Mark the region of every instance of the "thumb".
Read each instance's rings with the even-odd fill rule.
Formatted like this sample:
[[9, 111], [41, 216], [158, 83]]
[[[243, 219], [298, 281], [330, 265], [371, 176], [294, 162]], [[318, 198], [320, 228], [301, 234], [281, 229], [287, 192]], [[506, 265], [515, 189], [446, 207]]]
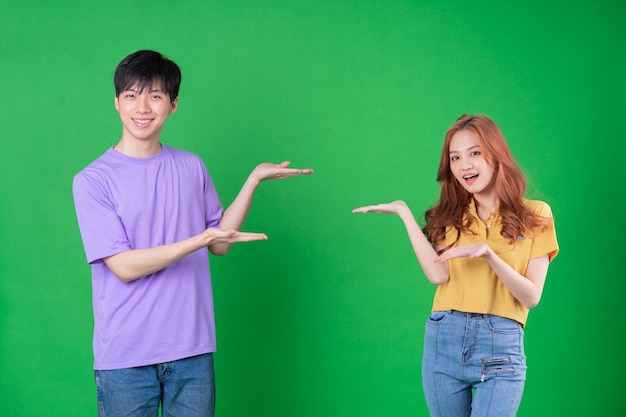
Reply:
[[236, 230], [231, 230], [233, 229], [228, 230], [224, 230], [218, 229], [219, 231], [219, 237], [231, 237], [236, 234]]

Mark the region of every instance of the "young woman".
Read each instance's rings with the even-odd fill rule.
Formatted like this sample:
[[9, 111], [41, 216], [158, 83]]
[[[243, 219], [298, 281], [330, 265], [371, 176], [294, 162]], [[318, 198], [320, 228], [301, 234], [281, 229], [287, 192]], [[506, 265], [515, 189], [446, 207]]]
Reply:
[[373, 212], [398, 215], [404, 223], [417, 258], [428, 280], [437, 286], [431, 314], [426, 325], [422, 371], [423, 387], [431, 416], [471, 417], [486, 416], [515, 416], [521, 400], [526, 374], [523, 333], [529, 309], [537, 305], [541, 297], [549, 264], [559, 251], [550, 207], [544, 202], [525, 199], [526, 180], [510, 151], [500, 130], [492, 120], [485, 116], [462, 115], [446, 133], [437, 176], [441, 189], [439, 201], [425, 213], [426, 226], [421, 229], [407, 205], [403, 201], [360, 207], [352, 211], [356, 213]]

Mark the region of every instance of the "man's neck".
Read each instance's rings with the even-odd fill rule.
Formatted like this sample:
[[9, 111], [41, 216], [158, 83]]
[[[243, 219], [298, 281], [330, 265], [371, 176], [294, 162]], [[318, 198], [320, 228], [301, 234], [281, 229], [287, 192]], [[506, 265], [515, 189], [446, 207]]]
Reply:
[[161, 151], [162, 147], [161, 143], [157, 141], [149, 141], [125, 140], [123, 137], [118, 144], [114, 146], [114, 149], [125, 155], [136, 158], [148, 158], [157, 154]]

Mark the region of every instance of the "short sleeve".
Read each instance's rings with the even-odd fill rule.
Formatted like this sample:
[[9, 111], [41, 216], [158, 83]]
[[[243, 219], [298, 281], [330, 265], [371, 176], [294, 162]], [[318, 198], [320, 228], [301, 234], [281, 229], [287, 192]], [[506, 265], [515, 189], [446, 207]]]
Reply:
[[205, 224], [207, 228], [213, 227], [217, 229], [220, 225], [222, 218], [223, 207], [219, 199], [219, 197], [211, 177], [203, 164], [202, 166], [205, 175], [204, 182], [205, 210]]
[[90, 264], [100, 262], [104, 258], [131, 249], [131, 245], [124, 229], [123, 224], [116, 212], [114, 202], [110, 199], [101, 179], [89, 176], [84, 171], [75, 176], [73, 183], [73, 197], [80, 231], [87, 259]]
[[553, 216], [550, 206], [543, 202], [536, 202], [540, 204], [535, 209], [535, 213], [549, 221], [548, 225], [544, 228], [540, 227], [535, 230], [530, 256], [531, 259], [540, 257], [548, 254], [550, 262], [555, 258], [559, 251]]

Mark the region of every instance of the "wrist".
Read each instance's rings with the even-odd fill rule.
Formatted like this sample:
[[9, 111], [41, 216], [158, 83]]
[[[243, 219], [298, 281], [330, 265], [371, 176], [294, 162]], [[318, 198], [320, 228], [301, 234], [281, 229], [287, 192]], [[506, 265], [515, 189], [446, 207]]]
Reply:
[[405, 204], [404, 204], [399, 207], [399, 208], [397, 212], [397, 215], [404, 220], [408, 219], [413, 218], [412, 212], [409, 207]]
[[210, 246], [213, 242], [215, 238], [214, 232], [212, 234], [210, 228], [205, 230], [205, 231], [198, 235], [193, 238], [192, 247], [196, 250], [201, 248]]
[[250, 187], [253, 191], [257, 188], [261, 181], [261, 179], [257, 177], [256, 173], [253, 171], [249, 176], [244, 186]]
[[489, 261], [493, 260], [496, 256], [495, 252], [491, 248], [488, 244], [485, 243], [486, 248], [485, 253], [481, 256], [484, 258], [488, 261]]

